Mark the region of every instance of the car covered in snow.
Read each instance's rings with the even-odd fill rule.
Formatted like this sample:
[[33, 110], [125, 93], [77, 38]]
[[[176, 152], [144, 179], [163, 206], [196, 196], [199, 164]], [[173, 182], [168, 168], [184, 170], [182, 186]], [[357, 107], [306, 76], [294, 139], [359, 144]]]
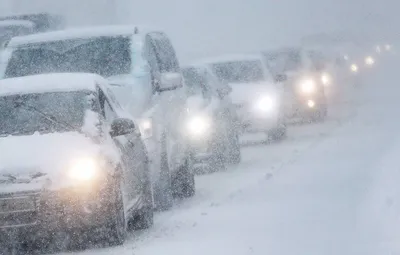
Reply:
[[245, 54], [243, 55], [232, 55], [203, 60], [199, 64], [204, 65], [215, 74], [221, 82], [228, 84], [231, 88], [230, 96], [235, 107], [238, 119], [239, 130], [243, 133], [254, 133], [265, 132], [269, 138], [274, 140], [283, 138], [286, 134], [286, 123], [284, 109], [282, 100], [283, 98], [283, 89], [277, 85], [275, 78], [267, 69], [261, 54]]
[[325, 91], [325, 86], [331, 82], [331, 78], [329, 74], [325, 72], [325, 63], [319, 52], [307, 51], [300, 48], [283, 48], [276, 50], [262, 53], [269, 70], [275, 74], [284, 74], [288, 80], [284, 83], [285, 87], [285, 94], [290, 102], [286, 110], [287, 118], [296, 118], [316, 120], [323, 120], [327, 114], [327, 103]]
[[34, 14], [29, 14], [8, 16], [4, 16], [0, 17], [0, 48], [8, 42], [12, 37], [54, 30], [60, 29], [64, 28], [64, 19], [60, 16], [52, 14], [46, 13], [36, 13]]
[[107, 81], [98, 75], [81, 73], [71, 74], [67, 73], [59, 74], [53, 73], [0, 80], [0, 151], [0, 223], [1, 241], [8, 236], [14, 239], [7, 242], [13, 243], [17, 240], [24, 242], [32, 238], [50, 238], [58, 233], [70, 234], [71, 240], [78, 241], [73, 239], [74, 233], [82, 233], [76, 238], [83, 239], [84, 235], [98, 229], [108, 243], [116, 245], [123, 243], [129, 223], [145, 229], [153, 224], [153, 208], [151, 184], [149, 177], [147, 152], [135, 123], [116, 101], [107, 85]]
[[237, 119], [236, 112], [229, 95], [231, 91], [229, 85], [220, 82], [216, 76], [206, 67], [193, 65], [182, 68], [182, 72], [187, 90], [188, 98], [188, 115], [187, 127], [185, 131], [191, 142], [191, 145], [194, 151], [194, 156], [196, 167], [210, 171], [225, 169], [226, 164], [236, 164], [240, 162], [241, 158], [239, 136], [236, 123]]
[[154, 189], [155, 206], [160, 209], [167, 209], [172, 206], [174, 197], [186, 197], [193, 196], [195, 192], [195, 182], [189, 145], [181, 131], [186, 112], [186, 98], [180, 66], [173, 45], [165, 33], [156, 29], [130, 25], [121, 26], [102, 26], [72, 29], [37, 34], [12, 38], [3, 56], [6, 63], [0, 71], [4, 77], [17, 77], [40, 73], [59, 72], [86, 72], [99, 74], [107, 79], [119, 102], [132, 116], [139, 120], [138, 124], [149, 153], [151, 164], [151, 178]]

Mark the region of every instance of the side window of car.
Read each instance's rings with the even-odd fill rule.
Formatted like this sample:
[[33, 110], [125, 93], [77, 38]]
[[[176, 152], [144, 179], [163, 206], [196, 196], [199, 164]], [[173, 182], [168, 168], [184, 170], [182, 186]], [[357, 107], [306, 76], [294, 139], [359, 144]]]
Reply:
[[101, 108], [101, 112], [105, 120], [108, 124], [110, 124], [117, 118], [117, 114], [116, 114], [105, 93], [100, 89], [99, 90], [99, 97]]
[[146, 57], [151, 70], [151, 75], [153, 90], [154, 94], [157, 90], [160, 71], [159, 63], [157, 54], [154, 41], [149, 34], [148, 36], [147, 34], [145, 41], [146, 47]]
[[179, 72], [179, 65], [176, 54], [175, 50], [167, 36], [162, 33], [158, 32], [156, 33], [152, 33], [152, 38], [155, 44], [157, 55], [159, 66], [161, 72]]

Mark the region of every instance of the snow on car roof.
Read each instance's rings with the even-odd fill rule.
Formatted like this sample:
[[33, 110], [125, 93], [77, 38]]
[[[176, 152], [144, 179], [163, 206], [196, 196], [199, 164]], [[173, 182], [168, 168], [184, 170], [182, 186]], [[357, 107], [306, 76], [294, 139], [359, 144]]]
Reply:
[[19, 94], [40, 93], [55, 92], [65, 92], [85, 90], [94, 91], [96, 90], [96, 85], [103, 86], [100, 84], [105, 84], [108, 82], [99, 75], [87, 73], [53, 73], [49, 74], [43, 74], [12, 78], [0, 80], [0, 96], [3, 96]]
[[117, 36], [126, 35], [126, 36], [134, 34], [136, 27], [140, 33], [144, 33], [146, 31], [156, 31], [146, 27], [142, 26], [126, 25], [115, 25], [113, 26], [94, 26], [79, 28], [68, 29], [56, 31], [49, 32], [39, 33], [23, 36], [18, 36], [13, 38], [10, 42], [9, 46], [15, 46], [27, 44], [38, 43], [52, 41], [57, 41], [73, 39], [87, 39], [95, 37], [108, 36]]
[[5, 21], [0, 21], [0, 27], [18, 26], [22, 26], [30, 28], [32, 28], [36, 25], [33, 22], [25, 20], [3, 20]]
[[232, 62], [241, 61], [248, 61], [261, 60], [262, 62], [262, 58], [261, 54], [238, 54], [234, 55], [228, 55], [217, 57], [209, 58], [198, 61], [192, 65], [200, 65], [216, 63]]

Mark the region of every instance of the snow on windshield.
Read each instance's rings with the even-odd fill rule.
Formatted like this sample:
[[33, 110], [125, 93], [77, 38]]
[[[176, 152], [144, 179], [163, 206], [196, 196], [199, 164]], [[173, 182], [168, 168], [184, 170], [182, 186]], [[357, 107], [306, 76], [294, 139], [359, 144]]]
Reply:
[[213, 67], [214, 72], [220, 80], [225, 82], [232, 83], [240, 83], [259, 82], [265, 79], [264, 74], [263, 66], [261, 61], [257, 60], [251, 61], [236, 61], [221, 63], [216, 63], [212, 64], [212, 69]]
[[81, 40], [83, 39], [76, 39], [61, 41], [49, 42], [18, 47], [14, 49], [5, 72], [5, 78], [16, 77], [38, 74], [56, 72], [80, 72], [95, 73], [105, 77], [127, 74], [131, 71], [131, 64], [130, 41], [129, 37], [122, 36], [116, 37], [103, 37]]
[[75, 131], [79, 131], [84, 123], [85, 109], [89, 108], [89, 104], [85, 104], [84, 98], [89, 94], [82, 92], [58, 92], [56, 93], [30, 94], [18, 95], [13, 95], [0, 97], [0, 117], [2, 120], [0, 123], [0, 136], [17, 135], [30, 135], [36, 132], [45, 133]]

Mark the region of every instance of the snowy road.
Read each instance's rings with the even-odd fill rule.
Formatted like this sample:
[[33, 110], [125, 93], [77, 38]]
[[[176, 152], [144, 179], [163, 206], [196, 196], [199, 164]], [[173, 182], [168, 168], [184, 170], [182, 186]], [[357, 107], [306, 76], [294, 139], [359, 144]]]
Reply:
[[133, 233], [123, 247], [87, 250], [81, 253], [86, 255], [97, 254], [144, 255], [165, 254], [169, 255], [192, 254], [230, 254], [234, 255], [255, 254], [307, 255], [336, 254], [394, 254], [388, 251], [400, 251], [400, 246], [396, 241], [400, 235], [400, 189], [398, 184], [400, 180], [400, 122], [397, 117], [400, 107], [400, 89], [395, 84], [383, 83], [396, 74], [396, 70], [382, 70], [368, 78], [365, 87], [357, 89], [358, 93], [347, 91], [347, 97], [334, 107], [326, 123], [291, 127], [288, 139], [278, 144], [249, 146], [243, 149], [244, 159], [240, 165], [225, 172], [197, 177], [198, 192], [194, 198], [178, 202], [173, 210], [157, 214], [154, 228], [146, 231]]

